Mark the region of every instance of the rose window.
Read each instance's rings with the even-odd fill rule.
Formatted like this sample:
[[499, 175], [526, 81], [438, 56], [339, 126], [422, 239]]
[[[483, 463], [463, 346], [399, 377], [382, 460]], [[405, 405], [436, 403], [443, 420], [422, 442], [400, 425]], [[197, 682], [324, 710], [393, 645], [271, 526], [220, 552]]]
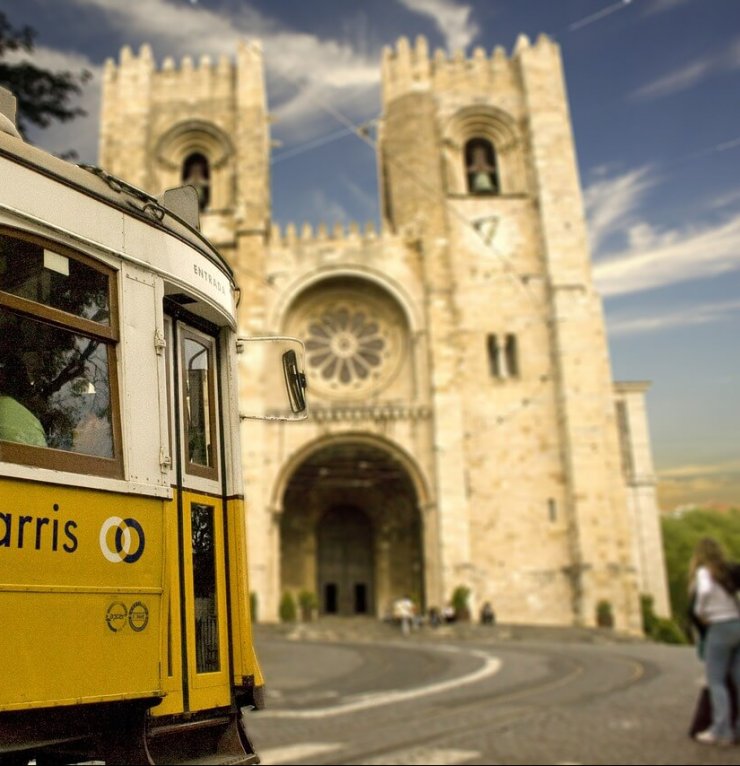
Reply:
[[396, 305], [380, 292], [367, 287], [356, 289], [346, 286], [340, 290], [330, 289], [319, 291], [297, 308], [286, 328], [289, 334], [303, 339], [306, 352], [306, 372], [311, 395], [332, 398], [365, 398], [387, 387], [396, 376], [404, 358], [406, 327], [405, 317]]
[[381, 333], [379, 323], [362, 310], [354, 311], [344, 307], [324, 313], [319, 320], [311, 322], [308, 328], [308, 338], [306, 342], [307, 362], [325, 382], [333, 381], [345, 385], [351, 384], [354, 380], [363, 380], [369, 377], [373, 370], [381, 365], [386, 342]]

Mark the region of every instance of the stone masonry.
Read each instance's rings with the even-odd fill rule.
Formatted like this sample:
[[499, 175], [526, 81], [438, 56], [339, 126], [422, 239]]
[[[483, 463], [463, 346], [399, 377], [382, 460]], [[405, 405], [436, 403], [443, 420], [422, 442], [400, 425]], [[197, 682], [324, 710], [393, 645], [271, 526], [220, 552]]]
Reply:
[[[159, 70], [147, 45], [105, 66], [99, 165], [154, 194], [183, 182], [183, 167], [194, 154], [207, 158], [210, 198], [201, 216], [202, 229], [233, 265], [241, 291], [239, 327], [243, 335], [294, 335], [306, 342], [311, 418], [300, 423], [245, 421], [243, 432], [252, 589], [257, 594], [260, 619], [275, 620], [283, 593], [314, 592], [321, 613], [385, 615], [394, 599], [406, 592], [425, 608], [444, 606], [457, 586], [469, 587], [472, 610], [489, 600], [504, 622], [594, 626], [600, 601], [609, 603], [617, 629], [641, 631], [639, 595], [652, 594], [657, 613], [668, 614], [667, 591], [644, 394], [646, 383], [613, 383], [601, 302], [593, 284], [586, 226], [559, 46], [543, 35], [533, 44], [521, 35], [512, 53], [474, 51], [471, 57], [429, 52], [424, 37], [386, 50], [382, 62], [382, 109], [377, 146], [382, 218], [380, 227], [272, 226], [270, 210], [270, 137], [261, 48], [256, 43], [241, 43], [234, 60], [165, 61]], [[490, 148], [496, 162], [495, 193], [473, 194], [466, 175], [467, 151], [476, 142]], [[245, 402], [264, 396], [252, 371], [244, 369], [240, 386]]]

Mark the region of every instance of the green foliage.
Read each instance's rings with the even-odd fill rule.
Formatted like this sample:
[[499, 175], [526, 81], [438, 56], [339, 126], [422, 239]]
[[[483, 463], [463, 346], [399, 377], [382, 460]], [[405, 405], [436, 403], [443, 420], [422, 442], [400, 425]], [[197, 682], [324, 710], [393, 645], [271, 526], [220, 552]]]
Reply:
[[468, 586], [460, 585], [454, 589], [451, 600], [452, 605], [456, 610], [466, 608], [468, 604], [468, 599], [472, 590]]
[[252, 591], [250, 594], [250, 608], [251, 618], [253, 623], [258, 623], [258, 597], [256, 592]]
[[306, 609], [311, 609], [316, 608], [318, 604], [316, 596], [312, 591], [304, 590], [299, 593], [298, 600], [300, 607]]
[[688, 604], [688, 567], [695, 545], [700, 538], [708, 536], [717, 539], [723, 546], [729, 558], [740, 562], [740, 509], [734, 509], [727, 512], [720, 512], [704, 510], [693, 510], [678, 516], [671, 516], [662, 518], [662, 529], [670, 598], [673, 617], [685, 634], [690, 636], [690, 626], [687, 618]]
[[684, 644], [688, 642], [685, 634], [676, 622], [672, 619], [657, 616], [654, 612], [653, 606], [654, 600], [652, 596], [644, 594], [641, 597], [641, 603], [643, 627], [646, 636], [656, 642], [674, 644]]
[[614, 621], [612, 605], [608, 600], [600, 600], [596, 606], [596, 617], [597, 625], [601, 627], [606, 627], [610, 628], [613, 627]]
[[313, 619], [314, 612], [318, 607], [318, 601], [316, 595], [312, 591], [304, 590], [298, 594], [298, 601], [301, 611], [301, 616], [303, 621], [309, 621]]
[[9, 89], [16, 96], [18, 109], [17, 124], [19, 132], [25, 136], [30, 123], [46, 128], [54, 119], [63, 122], [87, 114], [82, 108], [69, 106], [70, 96], [82, 94], [81, 85], [90, 80], [91, 74], [85, 70], [78, 74], [65, 71], [54, 73], [38, 67], [25, 60], [8, 62], [7, 55], [23, 51], [29, 54], [33, 53], [35, 32], [29, 25], [16, 29], [10, 24], [5, 13], [0, 12], [0, 85]]
[[463, 585], [458, 585], [454, 590], [452, 595], [451, 602], [457, 620], [465, 620], [470, 618], [470, 614], [468, 602], [471, 592], [470, 587]]
[[279, 606], [279, 617], [282, 622], [295, 622], [297, 617], [296, 602], [291, 592], [285, 592], [282, 597]]

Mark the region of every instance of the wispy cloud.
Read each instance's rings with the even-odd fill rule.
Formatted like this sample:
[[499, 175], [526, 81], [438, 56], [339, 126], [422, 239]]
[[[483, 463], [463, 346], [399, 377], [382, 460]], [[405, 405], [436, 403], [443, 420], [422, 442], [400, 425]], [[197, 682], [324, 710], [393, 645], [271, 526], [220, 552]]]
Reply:
[[656, 332], [682, 327], [713, 323], [733, 318], [740, 315], [740, 300], [696, 305], [673, 311], [635, 316], [620, 316], [610, 317], [608, 323], [609, 336], [615, 337]]
[[612, 233], [623, 230], [624, 226], [647, 192], [655, 182], [653, 168], [648, 165], [619, 175], [610, 177], [608, 169], [603, 168], [596, 170], [596, 179], [584, 189], [584, 201], [588, 218], [591, 247], [594, 252], [599, 251], [603, 243]]
[[712, 198], [706, 206], [711, 209], [719, 209], [736, 205], [740, 205], [740, 188], [729, 191]]
[[611, 254], [607, 260], [597, 263], [594, 268], [595, 281], [602, 295], [609, 297], [653, 289], [696, 279], [704, 279], [740, 269], [740, 213], [719, 224], [710, 224], [697, 228], [680, 228], [657, 232], [648, 223], [642, 223], [631, 228], [629, 246], [620, 252]]
[[689, 506], [706, 507], [721, 505], [740, 508], [740, 460], [731, 460], [712, 464], [698, 464], [678, 466], [658, 471], [658, 493], [660, 507], [665, 511]]
[[701, 476], [710, 476], [731, 473], [736, 473], [740, 474], [740, 459], [734, 459], [711, 464], [692, 464], [677, 466], [660, 470], [659, 475], [661, 479], [678, 479], [691, 478]]
[[328, 196], [324, 190], [317, 188], [305, 196], [305, 200], [300, 209], [291, 216], [294, 220], [317, 221], [327, 224], [344, 223], [349, 223], [352, 219], [345, 208], [334, 199]]
[[[54, 72], [67, 71], [77, 75], [86, 69], [92, 77], [82, 87], [82, 95], [69, 98], [71, 105], [82, 108], [87, 115], [77, 117], [66, 123], [54, 123], [44, 130], [44, 148], [54, 154], [61, 154], [73, 149], [78, 155], [78, 161], [94, 164], [96, 160], [98, 136], [98, 125], [101, 95], [101, 67], [80, 53], [57, 50], [42, 46], [35, 46], [32, 54], [22, 51], [9, 52], [2, 58], [10, 64], [29, 59], [38, 67]], [[36, 142], [39, 138], [39, 130], [32, 125], [29, 129], [29, 141]]]
[[458, 3], [451, 0], [397, 0], [400, 4], [412, 12], [430, 17], [446, 41], [446, 46], [449, 51], [464, 50], [472, 43], [479, 33], [479, 27], [471, 20], [472, 8], [467, 5]]
[[586, 187], [584, 195], [594, 258], [594, 276], [596, 284], [602, 295], [609, 297], [644, 291], [695, 279], [701, 279], [740, 269], [740, 211], [720, 221], [700, 225], [692, 224], [659, 230], [641, 217], [646, 193], [661, 180], [653, 167], [644, 167], [614, 175], [602, 174]]
[[690, 89], [713, 75], [740, 68], [740, 40], [736, 40], [724, 49], [702, 58], [691, 61], [670, 72], [659, 77], [640, 87], [630, 95], [630, 100], [641, 101], [652, 100]]
[[271, 107], [284, 135], [303, 140], [316, 136], [318, 123], [329, 121], [331, 113], [350, 101], [353, 108], [368, 114], [371, 104], [376, 107], [380, 72], [380, 50], [365, 50], [355, 40], [352, 44], [287, 29], [272, 18], [243, 3], [237, 11], [214, 11], [199, 5], [174, 4], [161, 0], [138, 0], [132, 3], [111, 3], [107, 0], [70, 0], [82, 9], [93, 8], [104, 10], [112, 27], [118, 30], [122, 39], [130, 40], [134, 46], [147, 41], [157, 58], [198, 54], [234, 56], [239, 41], [259, 38], [263, 49], [269, 86], [275, 86], [271, 98]]
[[690, 0], [652, 0], [644, 5], [643, 15], [648, 16], [673, 10], [692, 1]]
[[209, 11], [205, 6], [180, 3], [176, 4], [160, 0], [138, 0], [126, 3], [120, 2], [112, 3], [108, 0], [70, 0], [81, 9], [98, 9], [105, 12], [107, 21], [110, 26], [120, 31], [123, 39], [150, 43], [156, 48], [161, 44], [172, 55], [192, 54], [195, 44], [199, 52], [213, 54], [233, 54], [237, 40], [246, 36], [257, 35], [270, 31], [271, 21], [247, 5], [243, 5], [237, 14]]

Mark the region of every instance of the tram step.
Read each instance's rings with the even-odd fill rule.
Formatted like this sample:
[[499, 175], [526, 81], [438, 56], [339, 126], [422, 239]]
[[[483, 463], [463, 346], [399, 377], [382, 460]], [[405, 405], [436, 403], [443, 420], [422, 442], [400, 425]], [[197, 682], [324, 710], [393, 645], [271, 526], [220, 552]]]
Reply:
[[232, 719], [229, 715], [214, 717], [191, 721], [179, 722], [175, 724], [151, 727], [148, 732], [148, 737], [152, 739], [160, 737], [170, 736], [176, 734], [182, 734], [196, 730], [217, 727], [228, 727]]
[[147, 745], [150, 756], [154, 764], [170, 764], [174, 766], [196, 766], [210, 764], [221, 766], [241, 764], [259, 764], [259, 758], [253, 751], [245, 732], [240, 730], [240, 719], [236, 714], [227, 715], [192, 721], [185, 721], [154, 728], [148, 732]]
[[204, 756], [196, 759], [172, 761], [168, 762], [174, 766], [231, 766], [251, 764], [260, 764], [257, 754], [252, 754], [241, 757], [219, 756]]

